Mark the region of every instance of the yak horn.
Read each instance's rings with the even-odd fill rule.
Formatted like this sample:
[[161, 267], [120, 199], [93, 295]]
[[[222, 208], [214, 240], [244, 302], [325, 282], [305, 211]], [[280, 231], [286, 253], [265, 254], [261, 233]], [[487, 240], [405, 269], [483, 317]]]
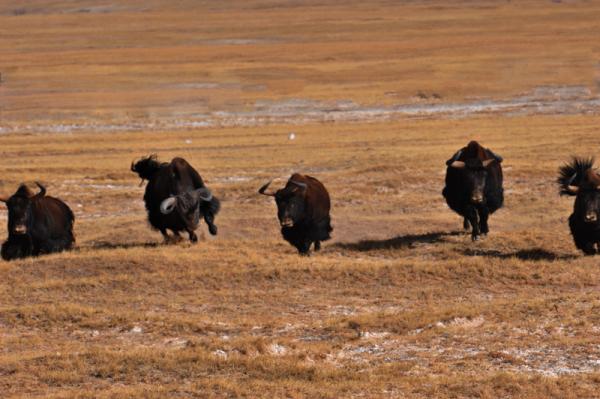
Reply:
[[175, 208], [175, 206], [177, 202], [177, 198], [175, 197], [170, 197], [162, 201], [160, 205], [160, 210], [162, 214], [170, 214]]
[[272, 182], [274, 180], [270, 180], [270, 181], [263, 185], [258, 191], [258, 193], [263, 195], [270, 196], [275, 196], [275, 194], [271, 192], [265, 192], [268, 187]]
[[464, 169], [466, 167], [466, 163], [462, 161], [454, 161], [450, 164], [450, 168], [451, 167], [459, 169]]
[[303, 189], [304, 192], [307, 188], [307, 184], [301, 182], [293, 181], [295, 180], [290, 180], [290, 184], [291, 183]]
[[212, 200], [213, 196], [211, 192], [208, 188], [204, 187], [198, 189], [194, 191], [194, 195], [199, 199], [203, 201], [208, 202]]
[[454, 156], [452, 159], [452, 161], [457, 161], [459, 159], [463, 152], [463, 150], [459, 150]]
[[494, 161], [496, 160], [492, 158], [493, 159], [489, 159], [482, 161], [482, 163], [484, 167], [487, 167]]
[[46, 189], [43, 185], [36, 181], [35, 184], [39, 187], [40, 191], [31, 198], [39, 198], [43, 197], [46, 193]]

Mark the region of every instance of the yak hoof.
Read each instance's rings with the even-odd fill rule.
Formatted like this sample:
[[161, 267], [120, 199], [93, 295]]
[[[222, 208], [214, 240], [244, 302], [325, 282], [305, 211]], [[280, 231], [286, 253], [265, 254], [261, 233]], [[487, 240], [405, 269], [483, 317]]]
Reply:
[[211, 235], [217, 235], [218, 229], [216, 225], [212, 224], [208, 226], [208, 229]]
[[478, 241], [480, 240], [480, 236], [478, 235], [474, 235], [471, 237], [473, 242]]
[[189, 236], [190, 242], [195, 243], [199, 242], [198, 241], [198, 239], [197, 235], [193, 232], [189, 234]]
[[164, 240], [165, 244], [166, 244], [170, 245], [179, 243], [182, 239], [182, 237], [178, 235], [168, 236], [168, 235], [164, 237], [165, 241]]

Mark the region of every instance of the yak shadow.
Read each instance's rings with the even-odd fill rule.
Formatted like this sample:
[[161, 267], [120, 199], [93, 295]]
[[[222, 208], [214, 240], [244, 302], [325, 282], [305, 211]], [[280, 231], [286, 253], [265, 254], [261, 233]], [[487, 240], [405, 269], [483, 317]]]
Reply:
[[102, 241], [97, 241], [88, 246], [83, 248], [96, 250], [119, 249], [146, 248], [155, 248], [164, 244], [157, 242], [143, 242], [121, 243], [117, 243]]
[[412, 248], [415, 244], [424, 243], [436, 243], [443, 242], [446, 237], [462, 235], [466, 233], [459, 231], [455, 231], [451, 232], [436, 232], [421, 234], [410, 234], [382, 240], [364, 240], [354, 243], [338, 243], [333, 246], [343, 249], [363, 252], [386, 249], [391, 249]]
[[526, 249], [507, 253], [496, 250], [482, 250], [469, 248], [463, 251], [463, 255], [470, 256], [480, 256], [497, 258], [502, 259], [516, 258], [521, 260], [536, 261], [545, 261], [568, 260], [576, 259], [577, 255], [565, 254], [559, 254], [539, 248]]

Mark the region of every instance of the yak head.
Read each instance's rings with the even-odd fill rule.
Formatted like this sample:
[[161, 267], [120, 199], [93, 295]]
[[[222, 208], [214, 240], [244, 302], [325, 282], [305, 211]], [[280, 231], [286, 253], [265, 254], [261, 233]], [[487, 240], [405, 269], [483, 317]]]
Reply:
[[169, 197], [162, 201], [160, 207], [161, 214], [169, 214], [176, 210], [185, 220], [188, 216], [192, 216], [198, 213], [199, 209], [200, 201], [204, 201], [209, 202], [213, 200], [213, 196], [210, 190], [205, 187], [185, 192], [181, 194]]
[[265, 192], [272, 181], [270, 181], [264, 185], [259, 189], [259, 193], [265, 195], [274, 197], [278, 208], [278, 217], [281, 227], [292, 227], [303, 218], [305, 210], [305, 197], [307, 189], [306, 183], [297, 181], [292, 178], [287, 182], [285, 187], [274, 192]]
[[471, 158], [464, 161], [455, 160], [448, 166], [463, 171], [464, 180], [471, 203], [478, 205], [485, 203], [484, 189], [488, 174], [488, 167], [496, 160], [494, 159], [481, 160], [478, 158]]
[[566, 195], [576, 196], [574, 208], [576, 215], [586, 223], [595, 224], [600, 223], [600, 176], [593, 168], [594, 158], [587, 159], [573, 158], [571, 163], [565, 165], [560, 168], [558, 182], [560, 186], [560, 194]]
[[41, 189], [38, 193], [33, 193], [25, 184], [21, 184], [16, 192], [11, 196], [7, 198], [0, 197], [0, 201], [5, 203], [8, 209], [8, 225], [9, 235], [24, 235], [28, 233], [28, 221], [31, 216], [31, 207], [34, 202], [45, 196], [46, 188], [36, 181], [36, 185]]

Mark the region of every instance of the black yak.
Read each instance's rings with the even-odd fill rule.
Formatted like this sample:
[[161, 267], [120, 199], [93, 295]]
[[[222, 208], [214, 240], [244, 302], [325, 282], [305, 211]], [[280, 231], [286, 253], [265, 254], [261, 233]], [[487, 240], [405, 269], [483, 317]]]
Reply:
[[501, 164], [503, 158], [484, 148], [475, 141], [471, 141], [467, 146], [460, 150], [450, 159], [446, 162], [447, 168], [445, 186], [442, 193], [449, 207], [464, 218], [463, 225], [466, 231], [472, 225], [472, 240], [477, 240], [481, 234], [489, 233], [488, 216], [503, 206], [503, 178]]
[[[217, 229], [214, 219], [220, 208], [220, 201], [215, 197], [211, 193], [196, 170], [183, 158], [176, 157], [169, 163], [162, 163], [158, 161], [155, 155], [151, 155], [131, 164], [131, 170], [136, 173], [144, 180], [148, 181], [145, 191], [144, 200], [148, 215], [148, 219], [152, 227], [160, 231], [166, 242], [180, 240], [180, 231], [186, 231], [191, 242], [197, 242], [198, 238], [195, 234], [201, 215], [207, 224], [210, 234], [217, 235]], [[169, 236], [167, 230], [173, 231], [173, 237]]]
[[274, 192], [266, 192], [271, 181], [261, 187], [258, 193], [274, 197], [278, 208], [278, 217], [281, 227], [283, 238], [296, 248], [301, 255], [309, 255], [310, 246], [314, 243], [314, 251], [320, 250], [321, 242], [330, 239], [330, 234], [333, 230], [330, 224], [330, 197], [322, 183], [315, 178], [295, 173], [289, 179], [285, 187]]
[[576, 247], [587, 255], [593, 255], [600, 252], [600, 176], [593, 168], [594, 158], [584, 159], [574, 157], [571, 162], [562, 166], [559, 170], [558, 182], [560, 187], [560, 195], [566, 195], [575, 196], [574, 209], [569, 218], [569, 225]]
[[3, 259], [9, 260], [38, 255], [63, 251], [72, 248], [75, 241], [73, 232], [74, 216], [70, 208], [62, 200], [46, 195], [46, 188], [36, 181], [40, 191], [36, 193], [32, 192], [25, 184], [21, 184], [17, 191], [11, 196], [7, 198], [0, 198], [0, 201], [5, 203], [8, 209], [8, 238], [3, 244], [0, 252]]

